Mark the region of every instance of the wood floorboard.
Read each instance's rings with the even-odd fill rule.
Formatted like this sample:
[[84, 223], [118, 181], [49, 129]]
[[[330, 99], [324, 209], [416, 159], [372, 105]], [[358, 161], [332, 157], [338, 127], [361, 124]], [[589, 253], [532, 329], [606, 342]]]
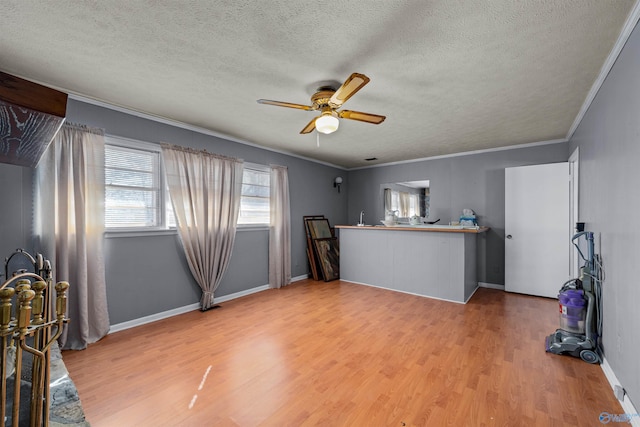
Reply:
[[482, 288], [464, 305], [338, 281], [328, 282], [302, 281], [281, 289], [269, 290], [223, 303], [220, 309], [204, 312], [192, 312], [109, 335], [83, 351], [63, 351], [63, 358], [80, 395], [87, 419], [93, 427], [222, 426], [579, 426], [599, 425], [599, 414], [604, 411], [615, 414], [623, 413], [600, 367], [574, 358], [544, 352], [544, 338], [557, 328], [557, 301]]

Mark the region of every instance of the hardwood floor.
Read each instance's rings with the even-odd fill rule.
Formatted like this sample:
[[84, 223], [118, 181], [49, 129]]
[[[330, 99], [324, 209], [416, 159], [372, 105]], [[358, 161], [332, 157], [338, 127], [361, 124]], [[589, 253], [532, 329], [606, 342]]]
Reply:
[[616, 414], [623, 413], [600, 367], [571, 357], [544, 353], [544, 338], [558, 327], [556, 300], [519, 295], [490, 289], [479, 289], [466, 306], [338, 281], [328, 282], [301, 281], [280, 290], [269, 290], [221, 304], [222, 308], [205, 312], [196, 311], [110, 335], [83, 351], [64, 351], [63, 359], [79, 391], [88, 421], [94, 426], [410, 426], [598, 426], [600, 412]]

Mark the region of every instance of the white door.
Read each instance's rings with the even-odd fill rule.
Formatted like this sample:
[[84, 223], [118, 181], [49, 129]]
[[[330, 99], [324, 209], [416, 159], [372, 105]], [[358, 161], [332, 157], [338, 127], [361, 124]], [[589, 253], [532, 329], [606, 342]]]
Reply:
[[560, 288], [571, 276], [570, 248], [571, 228], [570, 222], [569, 203], [570, 192], [569, 163], [561, 163], [505, 168], [505, 290], [533, 295], [556, 298]]

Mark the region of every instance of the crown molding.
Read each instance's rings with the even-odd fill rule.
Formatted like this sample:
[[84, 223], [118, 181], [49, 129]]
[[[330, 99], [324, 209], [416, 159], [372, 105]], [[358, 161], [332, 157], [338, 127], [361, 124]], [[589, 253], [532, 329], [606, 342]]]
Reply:
[[494, 152], [503, 151], [548, 145], [568, 142], [566, 138], [559, 139], [513, 145], [478, 150], [434, 156], [414, 159], [394, 162], [384, 163], [368, 166], [357, 167], [348, 169], [350, 171], [397, 165], [440, 159], [487, 153]]
[[602, 67], [598, 76], [587, 95], [581, 108], [567, 134], [566, 139], [570, 140], [581, 122], [611, 70], [626, 43], [637, 24], [640, 17], [640, 0], [637, 0], [627, 19], [615, 44]]
[[348, 170], [345, 167], [296, 154], [284, 150], [280, 150], [264, 146], [208, 129], [163, 117], [141, 112], [124, 107], [115, 105], [78, 94], [70, 93], [68, 98], [81, 102], [101, 107], [120, 112], [141, 118], [172, 126], [202, 134], [215, 137], [260, 149], [297, 158], [341, 170]]

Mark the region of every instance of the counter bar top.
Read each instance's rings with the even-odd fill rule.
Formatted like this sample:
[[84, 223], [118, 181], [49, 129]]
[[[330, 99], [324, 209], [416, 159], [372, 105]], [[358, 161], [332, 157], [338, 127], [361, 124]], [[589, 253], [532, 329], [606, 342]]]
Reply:
[[455, 226], [422, 225], [415, 226], [407, 225], [406, 226], [400, 225], [391, 226], [377, 225], [373, 226], [369, 225], [364, 226], [346, 225], [336, 225], [335, 228], [342, 229], [378, 230], [395, 231], [433, 232], [458, 233], [470, 233], [477, 234], [485, 232], [489, 230], [489, 227], [473, 227], [463, 228]]

